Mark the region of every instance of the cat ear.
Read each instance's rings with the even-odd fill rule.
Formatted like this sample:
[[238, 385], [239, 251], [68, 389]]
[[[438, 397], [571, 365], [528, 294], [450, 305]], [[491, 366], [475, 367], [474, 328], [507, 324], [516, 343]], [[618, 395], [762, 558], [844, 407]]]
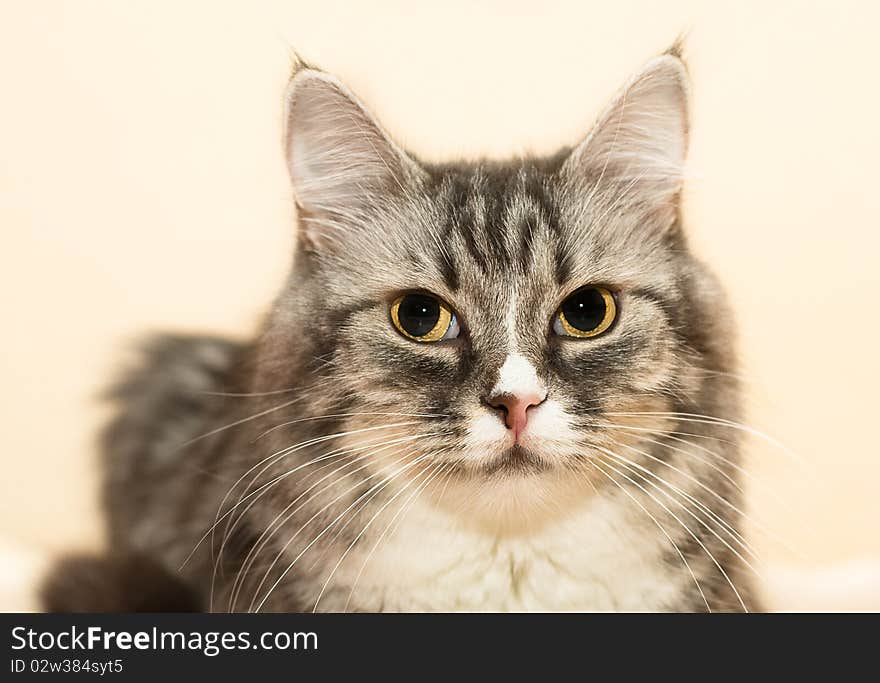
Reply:
[[600, 199], [606, 204], [614, 203], [617, 207], [636, 206], [651, 213], [668, 226], [676, 218], [688, 140], [688, 79], [685, 66], [675, 51], [653, 59], [625, 87], [606, 109], [587, 138], [574, 150], [564, 164], [563, 169], [589, 200]]
[[285, 150], [305, 243], [308, 248], [319, 249], [336, 240], [335, 231], [357, 229], [367, 223], [371, 207], [376, 206], [377, 198], [402, 189], [417, 165], [390, 139], [375, 119], [343, 84], [332, 76], [311, 68], [301, 68], [292, 78], [286, 94]]

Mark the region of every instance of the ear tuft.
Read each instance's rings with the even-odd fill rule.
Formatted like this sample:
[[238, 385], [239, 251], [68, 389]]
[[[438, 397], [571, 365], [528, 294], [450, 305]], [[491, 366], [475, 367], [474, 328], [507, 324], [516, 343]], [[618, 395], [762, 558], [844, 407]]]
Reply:
[[685, 61], [685, 46], [687, 34], [684, 32], [677, 36], [673, 43], [665, 50], [664, 54], [679, 59], [684, 65]]

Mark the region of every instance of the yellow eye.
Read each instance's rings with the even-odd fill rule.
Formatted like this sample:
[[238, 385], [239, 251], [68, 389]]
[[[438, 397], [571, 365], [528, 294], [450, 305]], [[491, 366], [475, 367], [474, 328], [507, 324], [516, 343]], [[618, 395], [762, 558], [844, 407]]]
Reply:
[[560, 307], [554, 322], [554, 330], [558, 335], [581, 338], [594, 337], [608, 330], [616, 318], [617, 310], [615, 299], [609, 290], [601, 287], [589, 286], [578, 290], [565, 299]]
[[420, 342], [433, 342], [458, 337], [460, 330], [459, 325], [455, 315], [445, 303], [433, 295], [420, 293], [410, 293], [399, 297], [391, 304], [390, 313], [392, 322], [397, 330], [404, 336], [412, 340]]

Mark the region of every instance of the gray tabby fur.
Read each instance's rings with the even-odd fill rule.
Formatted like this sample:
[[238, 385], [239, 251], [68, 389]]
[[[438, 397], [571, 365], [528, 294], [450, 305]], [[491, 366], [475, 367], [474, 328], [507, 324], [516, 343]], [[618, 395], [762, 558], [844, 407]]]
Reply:
[[[148, 556], [196, 590], [203, 610], [632, 610], [717, 611], [757, 609], [741, 526], [739, 430], [723, 422], [741, 419], [730, 313], [714, 276], [690, 253], [683, 233], [679, 201], [687, 128], [686, 75], [677, 50], [652, 60], [615, 98], [583, 144], [548, 157], [446, 164], [422, 163], [396, 146], [356, 98], [338, 80], [300, 64], [287, 94], [287, 150], [299, 216], [299, 246], [290, 275], [255, 338], [244, 343], [208, 338], [159, 336], [147, 345], [142, 365], [126, 375], [112, 393], [120, 411], [104, 435], [107, 511], [113, 552]], [[512, 352], [529, 361], [553, 405], [535, 449], [506, 458], [475, 436], [491, 411], [482, 402]], [[462, 337], [437, 344], [418, 344], [399, 335], [389, 322], [388, 304], [399, 292], [428, 290], [451, 304], [463, 324]], [[601, 284], [617, 292], [620, 316], [608, 333], [584, 341], [552, 335], [552, 318], [564, 296], [585, 284]]]

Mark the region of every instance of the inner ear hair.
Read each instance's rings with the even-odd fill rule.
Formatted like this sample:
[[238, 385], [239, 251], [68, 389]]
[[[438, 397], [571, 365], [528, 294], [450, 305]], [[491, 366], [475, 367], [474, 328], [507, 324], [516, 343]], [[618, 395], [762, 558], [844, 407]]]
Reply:
[[293, 75], [286, 94], [285, 133], [285, 150], [295, 198], [306, 238], [314, 247], [340, 237], [329, 233], [357, 229], [364, 226], [379, 196], [403, 190], [417, 170], [416, 164], [390, 137], [375, 118], [352, 92], [335, 77], [310, 67], [302, 67]]
[[653, 59], [627, 83], [606, 108], [585, 140], [575, 148], [565, 163], [564, 170], [573, 181], [581, 186], [591, 199], [599, 195], [613, 198], [622, 205], [629, 203], [658, 209], [676, 207], [680, 194], [689, 134], [688, 103], [688, 79], [686, 69], [679, 55], [680, 46], [677, 42], [670, 51]]

